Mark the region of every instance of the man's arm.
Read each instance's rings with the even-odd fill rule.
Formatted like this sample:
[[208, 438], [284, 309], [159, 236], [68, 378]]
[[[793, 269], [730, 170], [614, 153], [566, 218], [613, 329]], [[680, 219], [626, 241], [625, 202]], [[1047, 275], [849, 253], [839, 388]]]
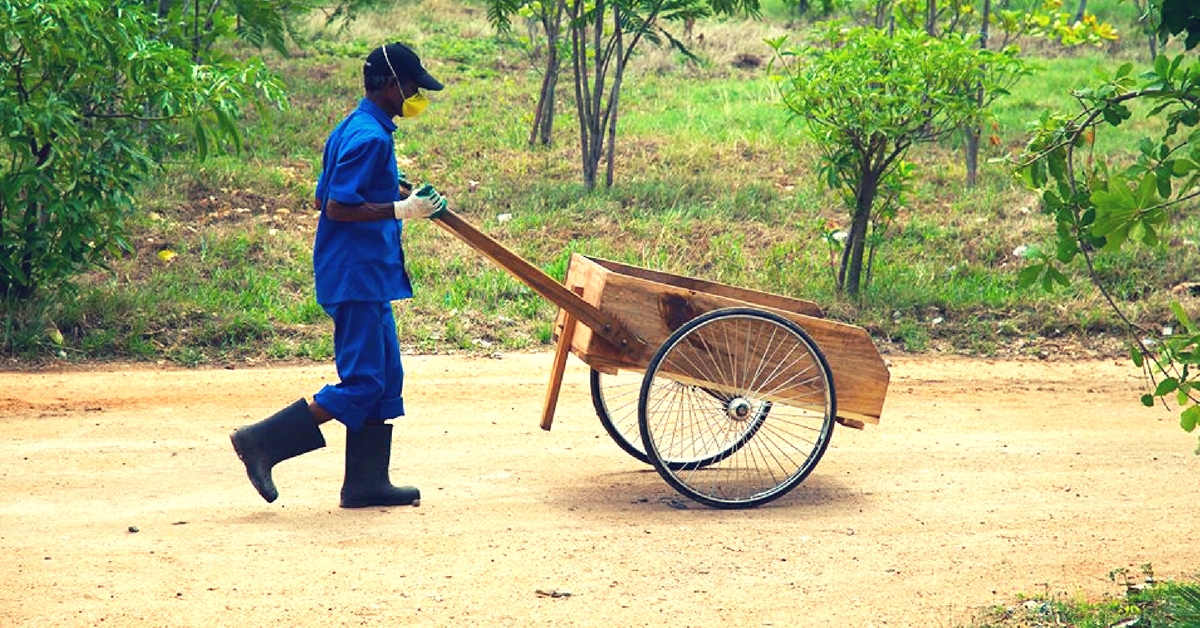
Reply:
[[[329, 199], [326, 205], [326, 214], [332, 220], [344, 222], [363, 222], [385, 220], [395, 220], [395, 211], [393, 203], [378, 203], [366, 202], [356, 205], [344, 205], [333, 199]], [[319, 200], [317, 204], [319, 210]]]
[[[381, 203], [365, 202], [355, 205], [345, 205], [333, 199], [328, 200], [325, 208], [326, 214], [331, 220], [345, 222], [364, 222], [388, 219], [404, 219], [427, 218], [446, 208], [446, 201], [431, 185], [426, 184], [412, 194], [401, 193], [403, 200], [391, 203]], [[320, 202], [315, 200], [314, 206], [319, 212]]]

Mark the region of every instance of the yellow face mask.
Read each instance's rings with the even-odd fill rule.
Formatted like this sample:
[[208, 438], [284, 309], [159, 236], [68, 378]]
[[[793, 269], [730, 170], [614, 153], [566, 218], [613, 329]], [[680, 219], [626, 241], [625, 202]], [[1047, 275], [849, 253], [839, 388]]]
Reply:
[[405, 99], [402, 104], [402, 116], [411, 118], [420, 115], [428, 106], [430, 101], [422, 94], [419, 92]]

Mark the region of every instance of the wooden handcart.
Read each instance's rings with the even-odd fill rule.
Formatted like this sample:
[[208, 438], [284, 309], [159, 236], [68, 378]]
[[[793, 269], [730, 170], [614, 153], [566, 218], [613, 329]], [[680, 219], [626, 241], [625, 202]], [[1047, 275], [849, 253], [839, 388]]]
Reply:
[[592, 400], [603, 426], [621, 448], [639, 460], [653, 465], [667, 483], [690, 499], [717, 508], [749, 508], [777, 499], [802, 482], [818, 463], [829, 444], [835, 422], [858, 429], [878, 423], [891, 375], [865, 329], [826, 319], [815, 303], [573, 254], [564, 283], [560, 283], [447, 209], [434, 220], [560, 308], [555, 327], [557, 345], [541, 426], [550, 429], [569, 352], [589, 365]]

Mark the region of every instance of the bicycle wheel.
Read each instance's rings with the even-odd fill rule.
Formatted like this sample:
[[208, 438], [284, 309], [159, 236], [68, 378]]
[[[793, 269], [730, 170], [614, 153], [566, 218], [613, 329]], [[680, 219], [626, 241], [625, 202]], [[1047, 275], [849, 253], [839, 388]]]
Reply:
[[608, 375], [591, 368], [590, 375], [590, 385], [593, 405], [603, 427], [617, 445], [624, 451], [636, 459], [646, 464], [652, 464], [643, 447], [638, 424], [637, 408], [642, 381], [642, 374], [637, 372], [620, 371], [615, 375]]
[[773, 313], [750, 308], [731, 308], [707, 313], [678, 328], [657, 351], [643, 378], [638, 411], [643, 447], [659, 474], [677, 491], [699, 502], [717, 508], [749, 508], [777, 499], [802, 482], [817, 464], [830, 442], [836, 415], [836, 398], [832, 374], [822, 353], [807, 333], [794, 322]]
[[[615, 375], [607, 375], [593, 369], [590, 372], [590, 385], [594, 408], [603, 427], [615, 443], [624, 451], [639, 461], [649, 465], [653, 463], [644, 448], [638, 421], [638, 404], [643, 378], [642, 373], [622, 371]], [[734, 440], [730, 447], [712, 454], [688, 460], [666, 460], [662, 462], [674, 470], [706, 466], [723, 459], [741, 447], [755, 433], [762, 420], [749, 422], [747, 432], [742, 438]], [[715, 392], [707, 392], [721, 403], [728, 403], [724, 397]], [[771, 410], [769, 402], [760, 409], [763, 417]]]

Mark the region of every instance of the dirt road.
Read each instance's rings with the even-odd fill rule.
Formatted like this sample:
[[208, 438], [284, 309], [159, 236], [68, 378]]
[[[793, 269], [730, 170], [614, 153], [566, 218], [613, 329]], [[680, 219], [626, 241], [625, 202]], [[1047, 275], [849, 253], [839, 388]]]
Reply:
[[327, 425], [328, 447], [275, 468], [281, 500], [266, 505], [250, 486], [226, 438], [231, 428], [262, 418], [333, 378], [332, 367], [195, 371], [140, 368], [0, 374], [0, 626], [853, 626], [953, 626], [968, 623], [980, 607], [1009, 601], [1016, 592], [1118, 593], [1106, 574], [1150, 562], [1162, 578], [1195, 574], [1195, 438], [1179, 430], [1174, 414], [1140, 407], [1136, 374], [1125, 362], [1011, 362], [893, 357], [892, 383], [882, 422], [863, 431], [840, 428], [814, 474], [783, 499], [754, 510], [720, 511], [682, 502], [657, 474], [620, 451], [602, 430], [590, 406], [584, 365], [572, 358], [553, 431], [536, 427], [552, 356], [537, 354], [488, 358], [407, 357], [409, 415], [397, 430], [392, 480], [417, 484], [424, 494], [420, 508], [339, 510], [344, 431]]

